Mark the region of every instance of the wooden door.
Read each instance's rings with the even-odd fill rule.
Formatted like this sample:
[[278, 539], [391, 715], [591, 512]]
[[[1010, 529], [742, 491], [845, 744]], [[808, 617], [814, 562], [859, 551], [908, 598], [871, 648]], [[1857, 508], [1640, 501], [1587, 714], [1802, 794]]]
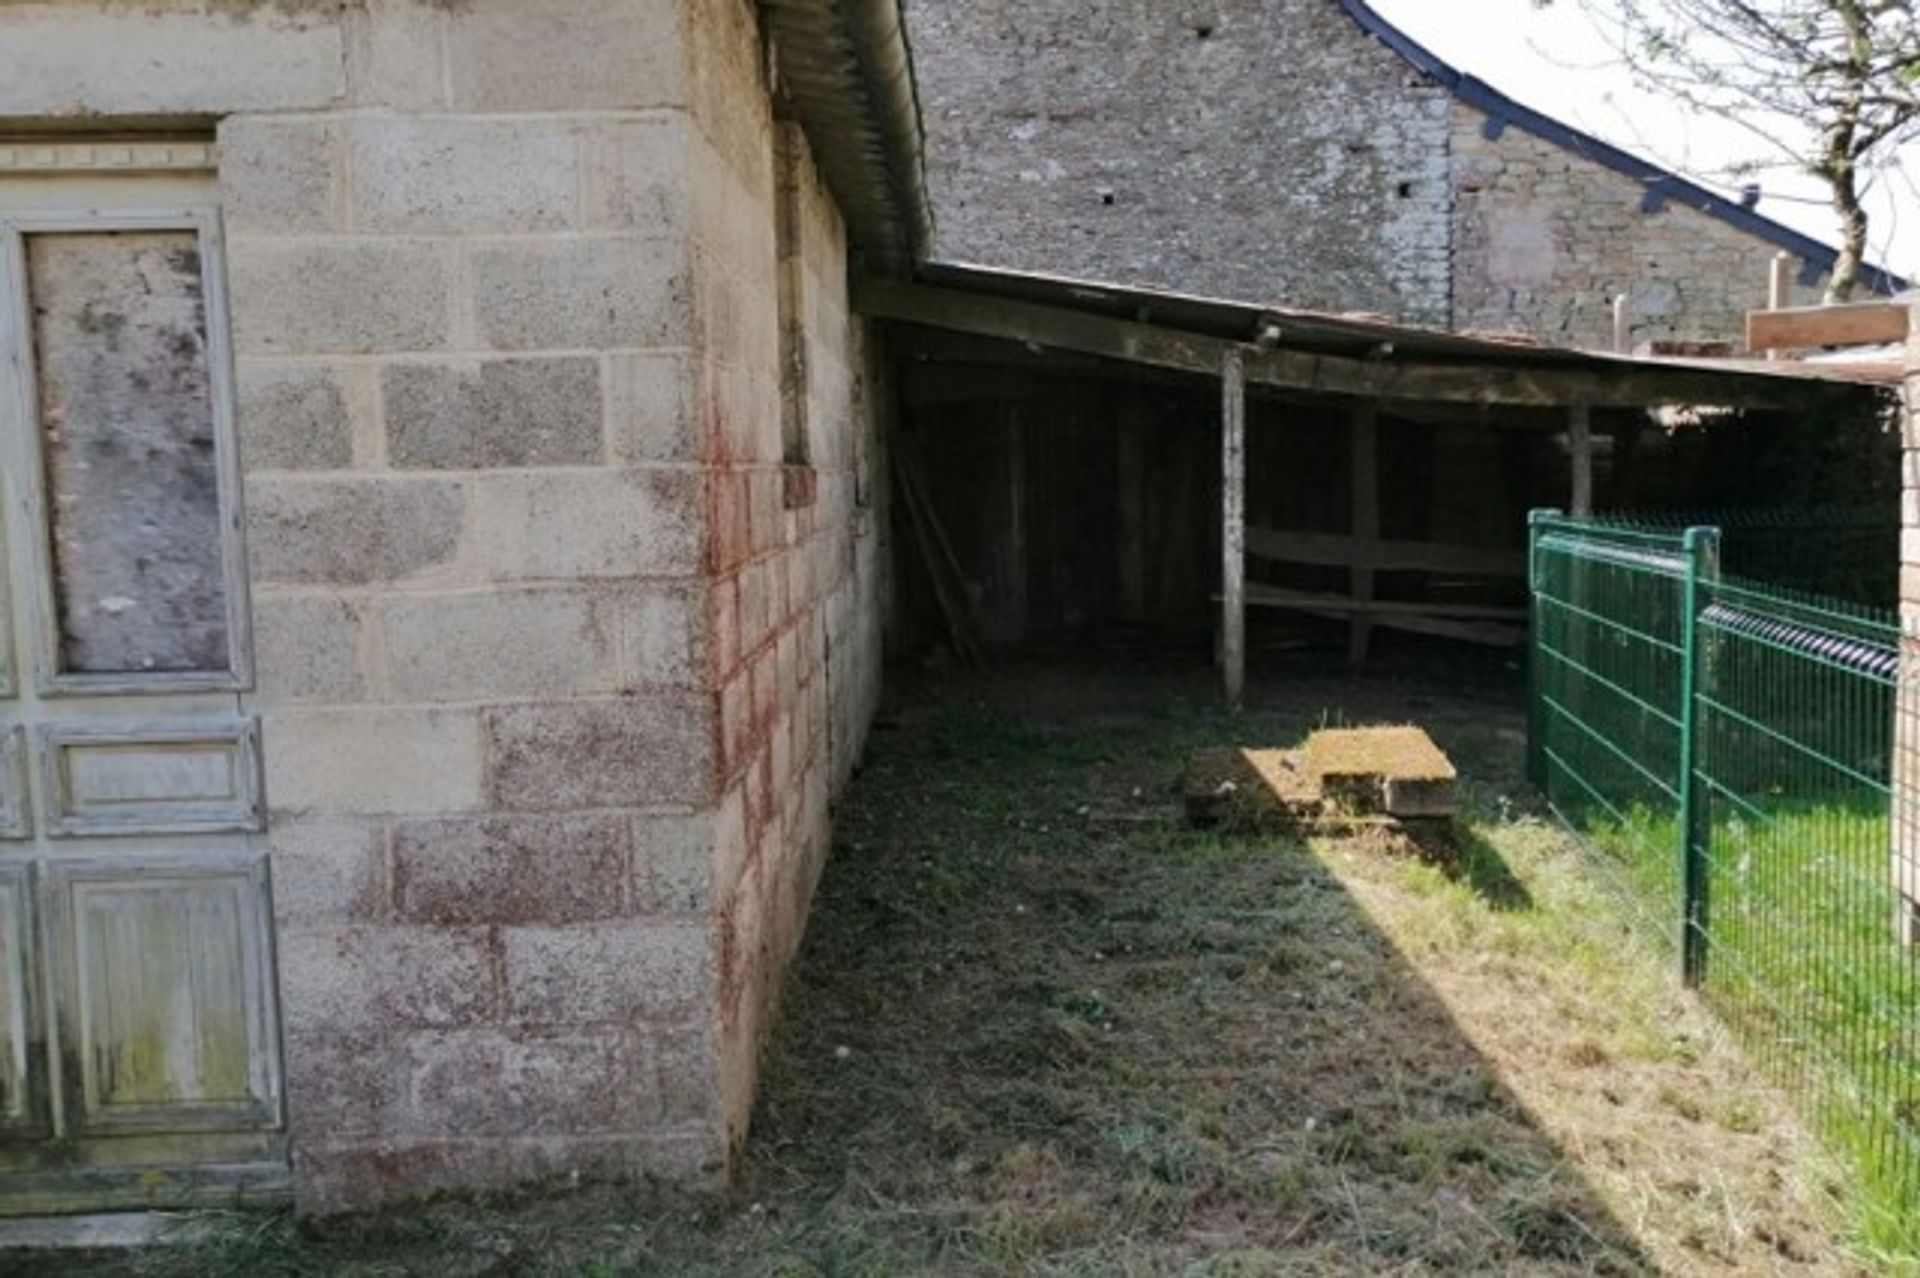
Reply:
[[0, 174], [0, 776], [0, 1215], [219, 1202], [284, 1193], [286, 1174], [258, 727], [248, 711], [249, 643], [222, 261], [212, 175]]

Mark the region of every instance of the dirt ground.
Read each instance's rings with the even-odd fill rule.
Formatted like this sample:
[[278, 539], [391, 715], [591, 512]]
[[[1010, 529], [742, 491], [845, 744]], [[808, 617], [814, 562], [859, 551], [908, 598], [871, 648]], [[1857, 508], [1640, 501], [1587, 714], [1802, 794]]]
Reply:
[[[1523, 738], [1513, 672], [1345, 681], [1282, 668], [1259, 673], [1253, 710], [1234, 721], [1216, 712], [1209, 672], [1117, 663], [918, 677], [895, 698], [840, 816], [835, 848], [771, 1051], [737, 1199], [694, 1200], [635, 1186], [491, 1203], [453, 1203], [304, 1234], [279, 1216], [218, 1223], [206, 1244], [86, 1264], [60, 1257], [35, 1271], [108, 1274], [849, 1275], [1848, 1274], [1876, 1267], [1849, 1247], [1828, 1170], [1778, 1103], [1627, 931], [1566, 840], [1530, 808], [1518, 775]], [[1458, 764], [1467, 816], [1452, 864], [1425, 864], [1363, 837], [1311, 843], [1182, 826], [1177, 780], [1186, 757], [1207, 744], [1292, 746], [1317, 725], [1419, 722]]]

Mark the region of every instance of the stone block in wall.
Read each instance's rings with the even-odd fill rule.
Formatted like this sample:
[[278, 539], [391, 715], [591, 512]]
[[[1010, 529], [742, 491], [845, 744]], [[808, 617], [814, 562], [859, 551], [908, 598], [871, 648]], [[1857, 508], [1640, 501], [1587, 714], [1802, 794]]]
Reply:
[[674, 0], [544, 0], [534, 12], [521, 0], [472, 0], [452, 10], [448, 38], [449, 78], [455, 108], [489, 111], [522, 111], [648, 108], [679, 105], [685, 100], [681, 4]]
[[349, 468], [353, 461], [353, 424], [346, 370], [313, 363], [285, 364], [250, 359], [239, 361], [236, 371], [237, 411], [242, 457], [249, 472], [279, 470], [328, 470]]
[[581, 139], [585, 180], [585, 214], [588, 225], [598, 229], [635, 231], [675, 239], [689, 234], [692, 224], [690, 194], [685, 178], [688, 161], [688, 125], [684, 114], [674, 111], [640, 117], [596, 121], [582, 127]]
[[487, 749], [487, 797], [499, 809], [533, 812], [675, 804], [704, 805], [715, 790], [713, 699], [703, 693], [653, 692], [611, 699], [537, 703], [489, 708], [484, 714]]
[[502, 930], [507, 1018], [517, 1023], [531, 1025], [609, 1023], [622, 1025], [689, 1020], [711, 1004], [710, 924], [705, 917], [671, 919], [632, 918], [554, 927], [513, 927]]
[[712, 812], [689, 815], [640, 815], [633, 817], [632, 899], [636, 912], [659, 914], [705, 914], [713, 898], [716, 837], [723, 832], [725, 820]]
[[361, 699], [366, 689], [361, 665], [362, 617], [358, 604], [342, 598], [305, 596], [266, 598], [256, 596], [253, 603], [253, 646], [256, 669], [256, 694], [260, 704], [352, 702]]
[[411, 1034], [405, 1044], [405, 1085], [400, 1126], [405, 1133], [469, 1138], [590, 1135], [645, 1131], [658, 1118], [658, 1093], [645, 1037], [625, 1028], [571, 1028], [540, 1031], [483, 1027]]
[[386, 914], [385, 827], [381, 819], [324, 815], [276, 818], [268, 832], [268, 852], [274, 880], [276, 916], [281, 927], [319, 923], [366, 922]]
[[625, 588], [608, 598], [607, 606], [618, 618], [621, 653], [621, 679], [624, 687], [680, 687], [704, 690], [712, 686], [712, 637], [709, 631], [708, 587], [704, 582], [685, 585], [650, 585]]
[[481, 571], [499, 580], [567, 580], [614, 577], [692, 577], [701, 567], [706, 476], [695, 470], [601, 470], [489, 475], [476, 479], [478, 554]]
[[401, 1092], [401, 1073], [388, 1031], [381, 1029], [350, 1031], [293, 1027], [285, 1031], [283, 1047], [289, 1125], [296, 1144], [303, 1147], [310, 1136], [325, 1140], [375, 1138], [389, 1131], [396, 1123]]
[[622, 620], [612, 602], [583, 589], [555, 588], [518, 589], [506, 588], [443, 594], [416, 594], [389, 598], [380, 604], [389, 693], [394, 700], [413, 702], [457, 702], [608, 693], [621, 686], [618, 626]]
[[222, 218], [230, 234], [280, 235], [337, 230], [344, 225], [344, 171], [338, 146], [339, 126], [330, 120], [242, 114], [229, 116], [219, 125], [218, 134]]
[[264, 584], [301, 585], [362, 585], [410, 581], [448, 568], [459, 554], [466, 521], [466, 491], [460, 482], [439, 479], [355, 478], [254, 480], [248, 487], [248, 554], [254, 581]]
[[356, 105], [420, 111], [446, 107], [445, 41], [448, 7], [414, 0], [363, 0], [345, 12], [348, 95]]
[[264, 728], [267, 799], [276, 822], [286, 814], [310, 811], [371, 814], [463, 812], [477, 808], [482, 796], [482, 730], [476, 711], [404, 707], [286, 708], [268, 711]]
[[199, 5], [199, 13], [178, 5], [78, 5], [62, 3], [0, 4], [0, 48], [7, 51], [7, 73], [0, 77], [0, 117], [68, 116], [96, 121], [101, 117], [219, 117], [238, 112], [314, 108], [336, 104], [345, 93], [344, 46], [335, 5], [252, 6], [241, 18], [217, 5]]
[[352, 181], [350, 205], [356, 231], [409, 234], [516, 233], [576, 229], [582, 221], [580, 161], [576, 127], [568, 120], [440, 117], [427, 118], [377, 117], [356, 119], [345, 129]]
[[392, 834], [392, 892], [395, 917], [406, 921], [439, 925], [488, 924], [563, 924], [617, 917], [627, 912], [632, 828], [621, 814], [561, 813], [530, 817], [493, 816], [401, 821]]
[[280, 984], [290, 1032], [380, 1033], [397, 1029], [466, 1026], [490, 1021], [498, 1015], [500, 1002], [492, 948], [485, 928], [458, 929], [366, 924], [283, 926], [277, 937]]
[[400, 469], [476, 469], [588, 464], [602, 459], [603, 414], [599, 361], [588, 356], [389, 364], [380, 379], [390, 464]]
[[705, 460], [704, 419], [691, 351], [616, 352], [607, 358], [608, 437], [612, 459], [619, 463], [694, 462]]
[[235, 350], [241, 354], [391, 353], [445, 349], [450, 336], [448, 264], [440, 247], [429, 243], [347, 239], [312, 242], [235, 238], [229, 244], [229, 273]]
[[535, 239], [495, 243], [472, 250], [474, 320], [481, 345], [500, 350], [559, 348], [618, 349], [686, 346], [693, 339], [691, 293], [684, 241], [669, 238], [638, 235], [576, 239]]

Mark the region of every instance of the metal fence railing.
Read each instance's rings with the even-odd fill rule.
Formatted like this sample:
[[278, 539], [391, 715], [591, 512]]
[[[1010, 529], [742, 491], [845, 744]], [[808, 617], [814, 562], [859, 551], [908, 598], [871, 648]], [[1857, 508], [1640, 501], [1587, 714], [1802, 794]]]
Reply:
[[1615, 880], [1636, 914], [1673, 949], [1681, 971], [1769, 1071], [1799, 1097], [1817, 1127], [1852, 1162], [1865, 1200], [1905, 1239], [1920, 1214], [1920, 952], [1902, 934], [1890, 821], [1899, 627], [1889, 611], [1722, 574], [1719, 530], [1570, 520], [1542, 511], [1531, 520], [1529, 567], [1533, 608], [1529, 766], [1535, 783]]

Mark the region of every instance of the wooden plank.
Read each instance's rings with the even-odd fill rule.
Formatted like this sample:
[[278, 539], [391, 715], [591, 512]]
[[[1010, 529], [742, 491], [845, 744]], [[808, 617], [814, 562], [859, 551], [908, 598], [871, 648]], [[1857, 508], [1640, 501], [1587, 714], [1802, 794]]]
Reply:
[[1374, 618], [1410, 616], [1423, 616], [1478, 620], [1521, 621], [1527, 618], [1529, 610], [1525, 606], [1441, 603], [1389, 600], [1359, 600], [1338, 594], [1301, 591], [1287, 588], [1256, 584], [1245, 587], [1245, 598], [1249, 604], [1283, 607], [1298, 605], [1311, 607], [1343, 618], [1361, 614]]
[[1593, 450], [1591, 424], [1591, 410], [1586, 404], [1574, 404], [1568, 408], [1568, 430], [1571, 489], [1569, 511], [1576, 519], [1591, 516], [1593, 504]]
[[[1352, 529], [1354, 538], [1366, 546], [1378, 541], [1380, 530], [1378, 455], [1378, 414], [1376, 405], [1369, 403], [1356, 407], [1351, 418], [1350, 438]], [[1348, 668], [1356, 673], [1364, 668], [1372, 632], [1371, 616], [1363, 606], [1352, 613], [1349, 629]], [[1352, 597], [1362, 605], [1372, 602], [1376, 575], [1370, 566], [1356, 565], [1349, 571]]]
[[[1857, 394], [1858, 387], [1807, 379], [1620, 362], [1607, 368], [1561, 368], [1535, 364], [1412, 362], [1396, 359], [1366, 360], [1281, 349], [1250, 351], [1243, 356], [1246, 381], [1293, 390], [1361, 398], [1470, 404], [1557, 407], [1580, 401], [1596, 407], [1649, 407], [1667, 404], [1707, 404], [1739, 408], [1795, 408]], [[1206, 376], [1218, 374], [1232, 340], [1169, 329], [1070, 309], [886, 280], [858, 280], [854, 296], [856, 311], [865, 316]]]
[[1909, 313], [1905, 305], [1889, 301], [1748, 312], [1746, 323], [1746, 345], [1750, 351], [1801, 349], [1830, 346], [1867, 345], [1903, 342], [1908, 335]]
[[1243, 707], [1245, 678], [1245, 438], [1246, 412], [1244, 351], [1238, 346], [1229, 346], [1221, 366], [1222, 400], [1222, 580], [1221, 656], [1225, 694], [1229, 709], [1236, 712]]
[[[1452, 618], [1422, 614], [1376, 612], [1374, 623], [1376, 627], [1501, 647], [1519, 647], [1526, 641], [1525, 626], [1503, 624], [1495, 620]], [[1251, 606], [1279, 608], [1337, 620], [1346, 620], [1347, 613], [1337, 605], [1345, 602], [1338, 596], [1318, 596], [1297, 592], [1277, 592], [1263, 588], [1248, 597]], [[1275, 593], [1296, 597], [1276, 598]]]
[[1516, 578], [1525, 577], [1525, 551], [1394, 540], [1365, 540], [1343, 534], [1310, 533], [1251, 527], [1247, 529], [1248, 553], [1257, 558], [1281, 562], [1344, 568], [1368, 568], [1378, 571], [1423, 571]]

